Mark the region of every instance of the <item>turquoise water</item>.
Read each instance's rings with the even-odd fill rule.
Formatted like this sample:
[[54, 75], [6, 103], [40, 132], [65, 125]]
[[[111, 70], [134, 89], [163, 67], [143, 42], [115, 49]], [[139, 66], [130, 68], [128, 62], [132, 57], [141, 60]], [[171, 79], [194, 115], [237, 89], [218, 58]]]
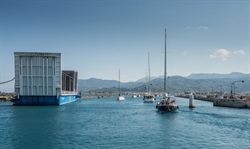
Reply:
[[143, 103], [142, 98], [133, 99], [128, 97], [125, 101], [118, 101], [114, 98], [90, 99], [81, 99], [76, 102], [60, 106], [13, 106], [6, 102], [0, 102], [0, 148], [34, 148], [38, 149], [47, 148], [93, 148], [95, 149], [100, 148], [115, 149], [120, 148], [124, 149], [129, 148], [146, 148], [150, 149], [183, 148], [238, 148], [242, 149], [246, 148], [250, 148], [250, 109], [238, 109], [218, 107], [213, 107], [212, 102], [199, 101], [195, 100], [196, 109], [188, 109], [189, 100], [182, 98], [177, 98], [177, 102], [180, 108], [179, 111], [172, 113], [163, 113], [158, 111], [155, 107], [155, 103]]

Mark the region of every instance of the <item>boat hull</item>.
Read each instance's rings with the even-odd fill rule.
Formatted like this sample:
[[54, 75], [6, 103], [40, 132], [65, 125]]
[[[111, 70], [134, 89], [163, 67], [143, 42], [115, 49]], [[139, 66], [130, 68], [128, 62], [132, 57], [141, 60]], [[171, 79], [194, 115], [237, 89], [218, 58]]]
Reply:
[[146, 94], [148, 95], [144, 95], [143, 100], [144, 103], [151, 103], [155, 101], [155, 97], [152, 95]]
[[136, 95], [132, 95], [132, 98], [137, 98], [137, 96]]
[[67, 104], [68, 103], [74, 102], [79, 98], [76, 98], [80, 96], [76, 95], [60, 95], [59, 98], [59, 105]]
[[146, 103], [152, 103], [156, 100], [152, 99], [143, 99], [143, 102]]
[[168, 97], [164, 96], [162, 100], [159, 102], [157, 102], [156, 107], [159, 111], [164, 111], [168, 112], [175, 111], [178, 109], [179, 109], [179, 108], [174, 99], [175, 99], [174, 97], [170, 96]]
[[121, 96], [117, 97], [117, 100], [125, 100], [125, 97]]
[[174, 106], [172, 105], [164, 105], [166, 106], [162, 105], [156, 105], [156, 107], [159, 111], [163, 111], [168, 112], [176, 111], [179, 107], [175, 105]]
[[61, 105], [69, 103], [76, 101], [79, 97], [79, 95], [59, 95], [57, 99], [57, 96], [18, 96], [20, 97], [13, 100], [13, 105], [21, 105], [19, 106], [26, 105]]

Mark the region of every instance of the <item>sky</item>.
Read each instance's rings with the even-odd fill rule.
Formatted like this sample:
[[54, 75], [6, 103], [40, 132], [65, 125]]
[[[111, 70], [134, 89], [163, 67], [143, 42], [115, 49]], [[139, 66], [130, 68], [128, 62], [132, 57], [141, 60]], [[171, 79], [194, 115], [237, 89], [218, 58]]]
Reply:
[[[150, 76], [162, 76], [164, 72], [164, 43], [165, 41], [164, 30], [167, 29], [167, 72], [168, 76], [172, 76], [177, 75], [186, 77], [193, 73], [212, 73], [227, 74], [234, 72], [250, 73], [250, 0], [0, 0], [0, 82], [11, 80], [14, 76], [14, 52], [44, 52], [61, 53], [62, 65], [62, 70], [78, 70], [78, 79], [98, 78], [108, 80], [118, 80], [119, 68], [121, 76], [121, 82], [135, 81], [148, 75], [148, 52], [150, 56]], [[14, 82], [0, 85], [0, 91], [10, 92], [14, 90]]]

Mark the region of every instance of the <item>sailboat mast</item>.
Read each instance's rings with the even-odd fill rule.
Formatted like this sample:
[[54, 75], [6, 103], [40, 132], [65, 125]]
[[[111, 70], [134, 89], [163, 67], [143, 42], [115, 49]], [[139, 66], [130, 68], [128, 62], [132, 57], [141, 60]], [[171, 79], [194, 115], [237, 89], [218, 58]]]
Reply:
[[149, 93], [151, 93], [151, 84], [150, 80], [151, 82], [150, 77], [150, 56], [148, 52], [148, 65], [149, 79], [148, 85], [149, 89]]
[[164, 67], [164, 93], [167, 93], [167, 79], [166, 81], [167, 73], [167, 62], [166, 57], [167, 59], [167, 55], [166, 52], [167, 54], [166, 49], [166, 28], [165, 30], [165, 54]]
[[149, 93], [149, 89], [148, 76], [147, 72], [146, 71], [146, 84], [147, 82], [146, 90], [147, 88], [147, 93]]
[[120, 79], [120, 68], [119, 70], [119, 97], [121, 93], [120, 92], [121, 92]]

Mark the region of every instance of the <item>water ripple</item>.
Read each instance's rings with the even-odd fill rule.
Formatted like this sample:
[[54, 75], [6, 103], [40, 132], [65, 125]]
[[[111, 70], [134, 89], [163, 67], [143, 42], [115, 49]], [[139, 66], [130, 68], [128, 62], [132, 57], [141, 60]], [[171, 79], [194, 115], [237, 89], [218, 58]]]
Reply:
[[211, 102], [195, 101], [196, 108], [192, 109], [188, 109], [188, 100], [177, 98], [177, 102], [180, 108], [177, 112], [171, 113], [159, 112], [155, 107], [155, 103], [144, 104], [140, 98], [136, 99], [128, 98], [124, 101], [118, 101], [114, 98], [103, 98], [101, 99], [85, 99], [69, 104], [61, 106], [31, 106], [27, 107], [1, 106], [0, 120], [0, 128], [1, 136], [0, 140], [1, 148], [82, 148], [115, 148], [130, 149], [131, 147], [136, 148], [158, 149], [173, 148], [215, 148], [249, 148], [250, 144], [250, 110], [238, 109], [214, 107]]

